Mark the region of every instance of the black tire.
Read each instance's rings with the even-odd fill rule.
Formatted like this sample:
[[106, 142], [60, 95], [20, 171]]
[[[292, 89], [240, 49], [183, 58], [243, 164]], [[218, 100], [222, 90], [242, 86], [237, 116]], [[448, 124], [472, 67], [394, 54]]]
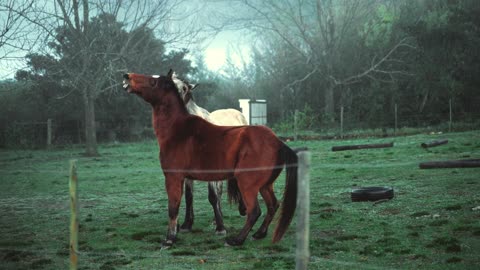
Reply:
[[375, 201], [387, 199], [389, 200], [393, 198], [394, 197], [394, 193], [393, 188], [389, 187], [363, 187], [361, 188], [353, 189], [351, 193], [351, 198], [353, 202], [368, 201]]

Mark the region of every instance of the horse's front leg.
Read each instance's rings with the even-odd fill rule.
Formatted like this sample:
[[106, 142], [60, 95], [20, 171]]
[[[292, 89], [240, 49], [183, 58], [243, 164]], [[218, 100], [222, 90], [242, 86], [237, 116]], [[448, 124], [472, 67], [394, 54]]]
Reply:
[[177, 230], [178, 224], [178, 218], [179, 208], [183, 191], [183, 184], [184, 180], [183, 176], [177, 177], [179, 176], [170, 175], [165, 177], [165, 181], [166, 189], [168, 196], [168, 209], [169, 221], [167, 235], [162, 247], [167, 248], [172, 246], [176, 239]]

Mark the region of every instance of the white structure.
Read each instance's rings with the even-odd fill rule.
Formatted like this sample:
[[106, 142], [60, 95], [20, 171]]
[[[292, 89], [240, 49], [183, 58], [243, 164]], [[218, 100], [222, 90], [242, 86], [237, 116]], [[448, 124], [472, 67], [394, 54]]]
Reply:
[[257, 100], [243, 99], [239, 99], [239, 104], [242, 112], [245, 116], [249, 125], [266, 125], [267, 123], [267, 104], [266, 100]]

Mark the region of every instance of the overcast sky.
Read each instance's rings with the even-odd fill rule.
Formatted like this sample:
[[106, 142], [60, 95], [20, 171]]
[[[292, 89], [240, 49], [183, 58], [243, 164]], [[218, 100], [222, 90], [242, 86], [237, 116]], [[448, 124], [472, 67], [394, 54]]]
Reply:
[[242, 13], [242, 7], [235, 3], [235, 1], [209, 0], [191, 1], [186, 1], [186, 5], [195, 11], [200, 10], [195, 17], [196, 22], [205, 25], [212, 25], [216, 27], [224, 26], [224, 30], [214, 36], [209, 37], [201, 44], [197, 44], [191, 50], [203, 49], [203, 55], [208, 68], [214, 71], [221, 70], [226, 63], [228, 56], [230, 56], [230, 60], [240, 65], [242, 61], [248, 62], [250, 54], [251, 38], [245, 30], [235, 30], [240, 26], [230, 22], [224, 16], [237, 16]]
[[[220, 32], [215, 35], [211, 34], [207, 35], [204, 42], [190, 44], [187, 48], [192, 52], [192, 59], [195, 59], [195, 55], [202, 54], [207, 65], [207, 67], [213, 71], [221, 71], [222, 67], [226, 64], [228, 58], [239, 66], [243, 60], [249, 62], [250, 49], [249, 38], [244, 31], [232, 30], [232, 26], [226, 28], [226, 30]], [[195, 1], [191, 0], [185, 2], [185, 10], [175, 11], [175, 16], [179, 16], [184, 19], [176, 20], [174, 27], [177, 27], [190, 19], [195, 20], [194, 23], [201, 25], [212, 25], [216, 27], [223, 24], [222, 20], [225, 20], [222, 14], [227, 14], [233, 10], [238, 13], [240, 8], [234, 8], [231, 1], [223, 1], [205, 0]], [[9, 55], [9, 57], [4, 59], [0, 59], [0, 80], [14, 77], [16, 70], [23, 68], [27, 65], [22, 57], [27, 53], [19, 51], [18, 53]], [[191, 16], [185, 16], [185, 14], [191, 14]]]

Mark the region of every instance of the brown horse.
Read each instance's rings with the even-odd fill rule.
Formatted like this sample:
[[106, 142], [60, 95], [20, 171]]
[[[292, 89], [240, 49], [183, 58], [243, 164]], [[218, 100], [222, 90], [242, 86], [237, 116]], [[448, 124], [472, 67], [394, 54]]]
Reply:
[[259, 191], [264, 200], [267, 208], [267, 213], [263, 222], [253, 236], [257, 240], [265, 237], [269, 226], [279, 205], [274, 193], [273, 183], [286, 165], [286, 182], [280, 218], [273, 234], [273, 243], [279, 241], [285, 233], [293, 217], [296, 206], [297, 188], [297, 157], [295, 152], [278, 139], [271, 130], [263, 126], [242, 126], [238, 127], [216, 126], [197, 116], [189, 114], [173, 80], [173, 73], [171, 69], [167, 76], [150, 76], [131, 73], [124, 75], [124, 87], [128, 92], [136, 94], [152, 105], [154, 129], [160, 149], [160, 162], [165, 178], [165, 183], [168, 199], [169, 224], [164, 247], [172, 246], [176, 239], [178, 214], [183, 190], [184, 178], [208, 181], [215, 181], [236, 178], [239, 190], [246, 208], [247, 215], [245, 224], [237, 236], [226, 239], [226, 245], [241, 245], [260, 216], [260, 209], [257, 197]]
[[[180, 95], [186, 106], [187, 110], [190, 114], [196, 115], [214, 124], [224, 126], [240, 126], [248, 124], [246, 119], [240, 111], [232, 109], [217, 110], [211, 113], [196, 104], [193, 98], [192, 90], [198, 85], [193, 85], [177, 77], [174, 72], [173, 78]], [[215, 218], [216, 230], [215, 228], [216, 234], [226, 234], [226, 229], [223, 222], [223, 215], [221, 209], [221, 198], [223, 187], [222, 181], [212, 181], [208, 183], [208, 200], [212, 206]], [[185, 181], [185, 201], [186, 205], [185, 210], [185, 218], [183, 223], [180, 227], [180, 231], [191, 231], [194, 222], [193, 199], [193, 180], [187, 179]], [[245, 215], [245, 208], [240, 196], [239, 196], [232, 199], [239, 202], [239, 211], [241, 215]], [[228, 184], [230, 188], [238, 189], [235, 179], [229, 179]]]

